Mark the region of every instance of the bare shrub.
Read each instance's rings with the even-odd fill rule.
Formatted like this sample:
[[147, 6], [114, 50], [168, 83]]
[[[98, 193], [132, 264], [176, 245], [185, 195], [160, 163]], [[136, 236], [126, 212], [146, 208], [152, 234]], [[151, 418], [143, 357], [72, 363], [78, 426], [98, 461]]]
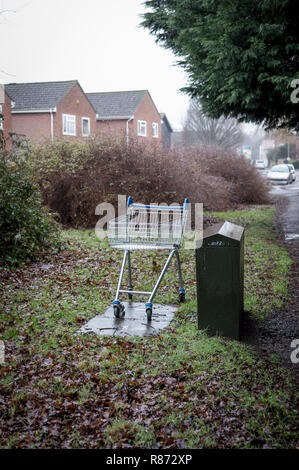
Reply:
[[268, 183], [261, 175], [257, 169], [251, 165], [249, 161], [242, 157], [238, 157], [234, 152], [225, 152], [213, 147], [208, 148], [198, 148], [191, 151], [197, 160], [201, 170], [213, 175], [224, 179], [230, 186], [230, 204], [260, 204], [269, 202], [268, 189]]
[[[61, 221], [65, 226], [80, 227], [89, 227], [94, 225], [97, 219], [94, 213], [96, 206], [102, 202], [110, 202], [116, 206], [118, 194], [132, 195], [135, 201], [147, 203], [181, 203], [186, 196], [193, 202], [203, 202], [206, 210], [223, 210], [231, 208], [233, 204], [243, 202], [265, 203], [265, 188], [256, 195], [258, 185], [250, 180], [256, 178], [255, 170], [235, 157], [221, 154], [215, 155], [207, 150], [170, 151], [159, 146], [148, 146], [132, 140], [128, 146], [124, 138], [103, 137], [82, 142], [63, 140], [44, 145], [33, 145], [29, 150], [29, 157], [46, 204], [54, 211], [60, 214]], [[243, 188], [244, 180], [253, 193], [249, 202], [249, 189]], [[221, 163], [221, 155], [223, 159], [226, 163]]]

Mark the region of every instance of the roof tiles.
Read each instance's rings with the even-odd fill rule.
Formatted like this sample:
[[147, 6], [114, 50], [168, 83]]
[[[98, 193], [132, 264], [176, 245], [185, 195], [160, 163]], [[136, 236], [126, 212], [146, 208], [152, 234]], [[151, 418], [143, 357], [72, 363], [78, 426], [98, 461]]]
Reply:
[[138, 91], [105, 92], [93, 93], [87, 93], [86, 95], [96, 111], [98, 115], [98, 119], [127, 119], [133, 116], [139, 105], [148, 91], [146, 90], [140, 90]]
[[5, 85], [5, 90], [11, 99], [15, 104], [13, 109], [14, 111], [47, 109], [54, 108], [61, 100], [73, 87], [77, 83], [76, 79], [71, 81], [48, 82], [28, 83], [14, 83]]

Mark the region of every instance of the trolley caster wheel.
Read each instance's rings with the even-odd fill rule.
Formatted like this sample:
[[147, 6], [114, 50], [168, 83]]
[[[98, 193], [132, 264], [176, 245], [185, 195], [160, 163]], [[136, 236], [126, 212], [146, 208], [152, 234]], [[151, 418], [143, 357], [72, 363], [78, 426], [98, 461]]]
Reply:
[[125, 315], [125, 309], [123, 305], [114, 305], [113, 308], [113, 312], [115, 317], [118, 318], [123, 318]]
[[151, 321], [152, 317], [152, 308], [148, 308], [150, 307], [146, 308], [146, 313], [148, 322], [149, 321]]
[[181, 303], [185, 302], [185, 292], [180, 292], [179, 295], [179, 302]]

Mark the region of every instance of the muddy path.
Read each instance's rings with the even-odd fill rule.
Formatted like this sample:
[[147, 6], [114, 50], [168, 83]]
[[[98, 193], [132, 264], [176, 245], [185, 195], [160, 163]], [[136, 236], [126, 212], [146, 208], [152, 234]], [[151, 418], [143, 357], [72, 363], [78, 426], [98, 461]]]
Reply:
[[298, 325], [299, 313], [299, 175], [297, 175], [297, 181], [291, 185], [286, 187], [274, 187], [271, 191], [272, 198], [277, 206], [276, 223], [276, 228], [280, 244], [288, 250], [293, 263], [290, 273], [289, 296], [289, 301], [285, 303], [282, 309], [275, 310], [269, 314], [265, 320], [255, 320], [251, 318], [245, 313], [243, 329], [243, 341], [255, 347], [260, 355], [270, 356], [274, 354], [283, 360], [283, 364], [292, 370], [293, 376], [295, 381], [299, 386], [299, 364], [294, 364], [291, 358], [291, 353], [295, 349], [291, 347], [292, 340], [299, 339], [299, 329]]

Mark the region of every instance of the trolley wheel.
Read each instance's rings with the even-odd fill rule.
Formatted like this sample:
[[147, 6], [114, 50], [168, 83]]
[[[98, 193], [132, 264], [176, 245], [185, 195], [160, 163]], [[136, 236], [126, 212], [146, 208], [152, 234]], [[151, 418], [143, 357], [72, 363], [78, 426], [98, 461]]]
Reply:
[[179, 295], [179, 302], [181, 303], [185, 302], [185, 292], [180, 292]]
[[152, 308], [148, 307], [146, 309], [147, 320], [150, 321], [151, 321], [152, 317]]
[[125, 315], [125, 309], [123, 305], [114, 305], [113, 308], [114, 316], [117, 318], [123, 318]]

